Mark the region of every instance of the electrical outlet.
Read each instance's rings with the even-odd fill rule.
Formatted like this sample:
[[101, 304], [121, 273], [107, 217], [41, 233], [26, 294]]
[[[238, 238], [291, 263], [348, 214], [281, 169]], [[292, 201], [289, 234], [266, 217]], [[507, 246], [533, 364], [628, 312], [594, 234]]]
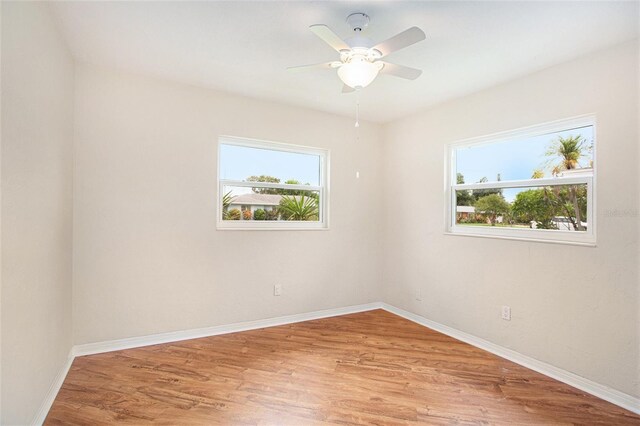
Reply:
[[275, 284], [274, 287], [274, 296], [280, 296], [282, 293], [282, 285], [278, 284]]
[[360, 177], [360, 172], [358, 171], [356, 171], [356, 179], [359, 179]]
[[511, 308], [508, 306], [502, 306], [501, 315], [502, 319], [505, 320], [510, 321], [511, 319]]

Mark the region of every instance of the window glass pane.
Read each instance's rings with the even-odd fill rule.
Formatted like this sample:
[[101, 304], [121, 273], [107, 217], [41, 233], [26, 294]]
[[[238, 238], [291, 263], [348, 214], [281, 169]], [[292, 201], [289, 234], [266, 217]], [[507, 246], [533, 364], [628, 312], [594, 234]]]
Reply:
[[304, 221], [319, 222], [319, 191], [240, 187], [228, 185], [223, 185], [222, 218], [226, 221]]
[[555, 230], [584, 232], [588, 230], [589, 226], [587, 214], [587, 184], [576, 184], [574, 185], [559, 185], [538, 187], [471, 190], [456, 190], [456, 209], [455, 220], [457, 226], [465, 226]]
[[320, 156], [316, 155], [283, 151], [226, 144], [220, 144], [220, 171], [219, 176], [221, 180], [262, 181], [296, 184], [307, 184], [320, 187]]
[[544, 177], [548, 178], [562, 174], [567, 175], [579, 172], [589, 172], [593, 166], [593, 125], [532, 137], [516, 138], [506, 141], [458, 148], [454, 149], [456, 162], [454, 175], [456, 183], [475, 183], [484, 181], [511, 180], [521, 180]]

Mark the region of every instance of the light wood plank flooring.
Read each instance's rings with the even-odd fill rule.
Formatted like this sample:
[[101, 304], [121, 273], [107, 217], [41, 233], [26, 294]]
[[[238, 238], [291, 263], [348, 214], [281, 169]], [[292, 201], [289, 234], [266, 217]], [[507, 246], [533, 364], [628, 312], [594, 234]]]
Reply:
[[543, 424], [640, 425], [640, 417], [550, 378], [384, 311], [377, 310], [367, 312], [270, 328], [76, 358], [44, 424], [133, 424], [254, 425], [374, 424], [378, 425], [427, 424], [433, 425], [464, 424], [538, 425]]

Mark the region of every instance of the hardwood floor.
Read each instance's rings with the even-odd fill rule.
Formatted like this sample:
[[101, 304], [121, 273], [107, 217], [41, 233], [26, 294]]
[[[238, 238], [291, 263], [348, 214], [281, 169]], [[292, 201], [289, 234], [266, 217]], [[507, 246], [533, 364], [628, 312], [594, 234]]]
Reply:
[[101, 424], [242, 424], [306, 425], [325, 424], [479, 424], [530, 425], [537, 424], [640, 425], [639, 416], [523, 367], [382, 310], [367, 312], [270, 328], [76, 358], [46, 420], [46, 425]]

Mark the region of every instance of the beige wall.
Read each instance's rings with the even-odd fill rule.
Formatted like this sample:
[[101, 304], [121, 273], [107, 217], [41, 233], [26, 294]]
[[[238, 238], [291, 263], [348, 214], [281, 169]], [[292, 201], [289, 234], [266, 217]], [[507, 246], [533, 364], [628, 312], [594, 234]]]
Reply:
[[[384, 246], [390, 248], [385, 253], [385, 301], [433, 320], [477, 336], [637, 397], [640, 393], [638, 268], [639, 232], [638, 75], [638, 42], [627, 44], [530, 75], [524, 78], [453, 101], [385, 126], [385, 190], [387, 198], [414, 200], [411, 213], [399, 218], [394, 203], [387, 203]], [[450, 142], [579, 115], [588, 113], [597, 114], [597, 197], [598, 247], [594, 248], [444, 235], [444, 205], [443, 186], [445, 145]], [[513, 318], [509, 323], [500, 319], [500, 305], [511, 305]], [[423, 302], [416, 301], [415, 294], [421, 290]]]
[[2, 52], [2, 2], [0, 2], [0, 423], [2, 423]]
[[1, 168], [2, 160], [2, 112], [1, 91], [2, 85], [2, 56], [1, 52], [2, 40], [2, 8], [3, 3], [0, 1], [0, 424], [2, 421], [2, 254], [2, 214], [1, 216], [2, 194], [1, 188], [2, 182], [2, 166]]
[[[361, 123], [361, 140], [356, 143], [353, 119], [239, 97], [202, 89], [80, 65], [76, 71], [76, 166], [74, 200], [74, 261], [73, 294], [74, 342], [78, 344], [252, 320], [371, 302], [380, 300], [380, 215], [383, 200], [377, 195], [381, 184], [379, 126]], [[319, 147], [330, 149], [331, 184], [330, 229], [326, 231], [217, 231], [215, 225], [217, 136], [229, 135]], [[273, 297], [273, 284], [283, 284], [283, 296]]]
[[73, 62], [59, 36], [45, 4], [3, 2], [2, 9], [2, 209], [2, 271], [2, 390], [2, 424], [25, 424], [33, 419], [55, 377], [66, 361], [72, 343], [71, 326], [72, 161], [74, 69]]

